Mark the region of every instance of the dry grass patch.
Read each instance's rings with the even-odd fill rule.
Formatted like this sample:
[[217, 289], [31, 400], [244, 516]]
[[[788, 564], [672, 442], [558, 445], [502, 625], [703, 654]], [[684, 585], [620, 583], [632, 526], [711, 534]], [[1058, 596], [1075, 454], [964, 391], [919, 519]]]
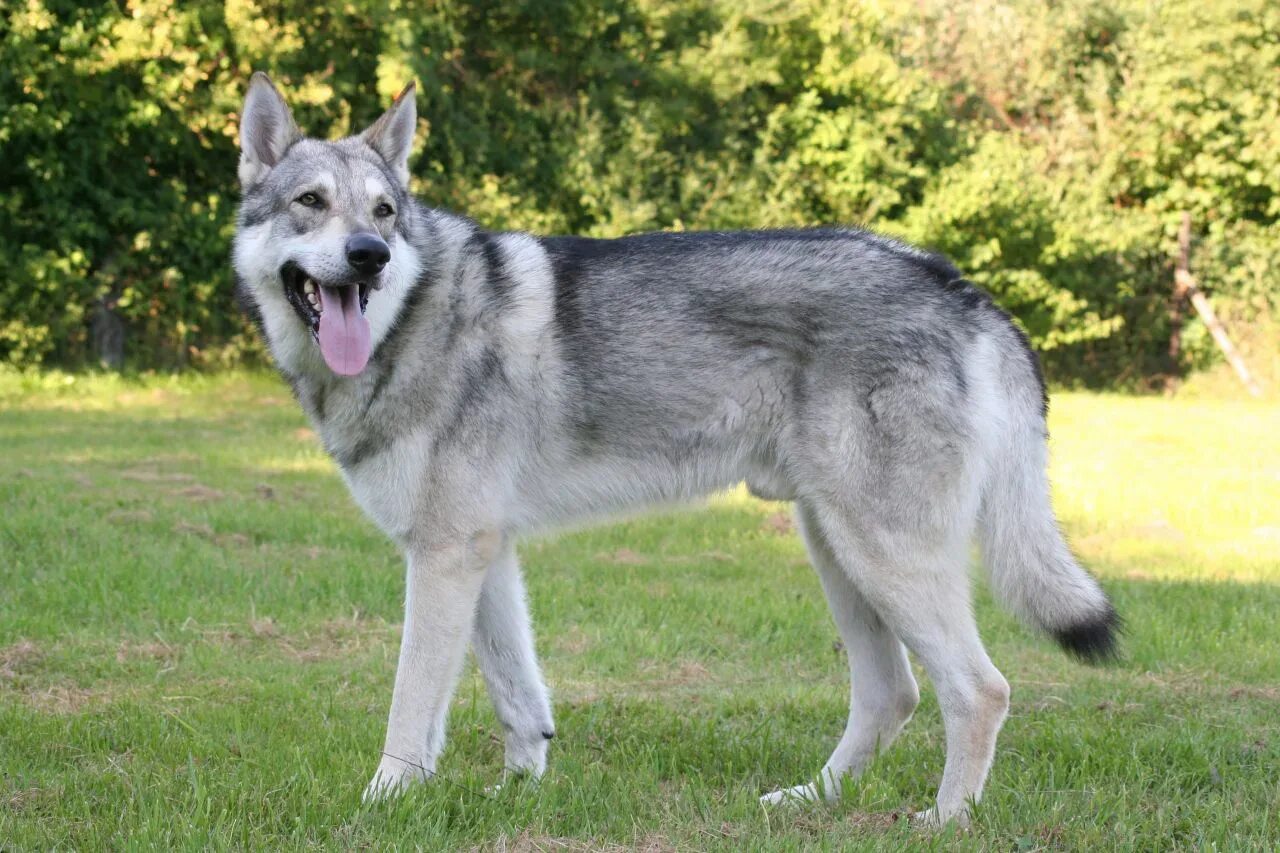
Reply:
[[81, 713], [90, 708], [113, 703], [130, 694], [122, 687], [111, 682], [101, 682], [93, 687], [65, 684], [58, 684], [8, 691], [16, 694], [20, 702], [31, 709], [43, 714], [62, 716]]
[[[511, 837], [503, 835], [490, 845], [483, 845], [470, 848], [473, 853], [564, 853], [643, 853], [675, 853], [682, 850], [663, 836], [656, 834], [647, 834], [639, 837], [629, 844], [579, 840], [575, 839], [534, 834], [526, 831]], [[691, 850], [696, 848], [689, 847], [682, 849]]]
[[0, 649], [0, 679], [11, 680], [17, 678], [20, 672], [42, 657], [42, 653], [35, 643], [28, 640], [22, 640], [14, 644]]
[[180, 472], [162, 472], [147, 468], [136, 468], [121, 471], [119, 475], [122, 479], [138, 482], [149, 483], [175, 483], [190, 482], [194, 480], [194, 475]]
[[195, 483], [189, 486], [174, 490], [170, 493], [177, 497], [181, 497], [196, 502], [204, 502], [223, 499], [227, 497], [226, 493], [199, 483]]

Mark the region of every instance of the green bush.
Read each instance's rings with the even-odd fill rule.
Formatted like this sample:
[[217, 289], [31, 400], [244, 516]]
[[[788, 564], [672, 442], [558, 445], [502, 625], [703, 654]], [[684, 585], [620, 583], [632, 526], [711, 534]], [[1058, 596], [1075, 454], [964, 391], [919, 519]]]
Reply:
[[[266, 69], [287, 92], [301, 125], [314, 133], [347, 134], [370, 122], [408, 78], [420, 81], [416, 189], [434, 204], [465, 211], [491, 227], [609, 235], [647, 229], [862, 223], [945, 251], [1021, 321], [1058, 382], [1139, 385], [1166, 369], [1167, 307], [1177, 224], [1185, 209], [1197, 224], [1196, 268], [1206, 289], [1245, 317], [1274, 313], [1280, 300], [1280, 98], [1280, 6], [1269, 0], [1206, 2], [975, 0], [906, 4], [757, 0], [539, 0], [518, 4], [352, 0], [330, 5], [268, 0], [14, 1], [0, 36], [0, 226], [10, 259], [0, 272], [0, 359], [20, 365], [84, 365], [120, 350], [134, 367], [217, 366], [261, 355], [232, 303], [228, 256], [235, 200], [236, 116], [249, 72]], [[1188, 335], [1187, 366], [1200, 365], [1210, 354], [1204, 336]]]

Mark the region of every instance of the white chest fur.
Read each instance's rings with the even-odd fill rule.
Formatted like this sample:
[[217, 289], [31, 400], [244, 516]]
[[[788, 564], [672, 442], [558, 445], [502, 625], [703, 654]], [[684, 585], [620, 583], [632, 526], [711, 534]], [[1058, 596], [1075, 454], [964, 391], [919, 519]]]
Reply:
[[422, 492], [428, 453], [428, 442], [421, 436], [410, 433], [399, 438], [385, 450], [341, 472], [356, 503], [387, 535], [399, 542], [406, 538], [412, 527], [415, 514]]

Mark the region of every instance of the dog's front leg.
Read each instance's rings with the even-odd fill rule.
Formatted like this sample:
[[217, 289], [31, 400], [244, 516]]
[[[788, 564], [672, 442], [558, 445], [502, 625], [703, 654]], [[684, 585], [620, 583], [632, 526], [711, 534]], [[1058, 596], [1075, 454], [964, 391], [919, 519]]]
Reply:
[[431, 776], [444, 745], [447, 711], [473, 629], [476, 607], [488, 565], [501, 550], [503, 537], [497, 532], [484, 532], [446, 544], [414, 545], [408, 549], [406, 608], [403, 635], [384, 749], [379, 766], [364, 795], [367, 801], [400, 791], [405, 785]]
[[513, 543], [507, 543], [488, 571], [479, 602], [473, 645], [477, 661], [485, 680], [499, 720], [505, 730], [505, 762], [507, 770], [537, 777], [544, 773], [549, 741], [555, 733], [549, 696], [538, 665], [523, 582]]

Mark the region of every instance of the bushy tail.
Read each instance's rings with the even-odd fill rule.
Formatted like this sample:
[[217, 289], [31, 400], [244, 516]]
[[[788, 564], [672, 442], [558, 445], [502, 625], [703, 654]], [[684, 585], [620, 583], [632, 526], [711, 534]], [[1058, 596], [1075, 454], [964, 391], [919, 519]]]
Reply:
[[1067, 652], [1087, 662], [1096, 663], [1114, 657], [1120, 619], [1097, 581], [1077, 563], [1063, 538], [1052, 510], [1046, 473], [1047, 453], [1042, 412], [1014, 412], [1005, 441], [998, 444], [984, 492], [980, 525], [980, 543], [996, 596], [1013, 612], [1027, 623], [1053, 636]]

